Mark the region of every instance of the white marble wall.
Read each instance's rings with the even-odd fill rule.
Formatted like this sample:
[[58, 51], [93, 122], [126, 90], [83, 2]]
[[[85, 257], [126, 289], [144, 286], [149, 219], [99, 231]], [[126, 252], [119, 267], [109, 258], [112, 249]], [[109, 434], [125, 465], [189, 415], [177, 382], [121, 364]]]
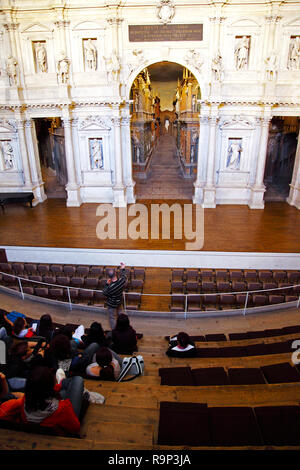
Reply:
[[[135, 201], [131, 167], [129, 98], [132, 83], [138, 73], [153, 63], [163, 61], [176, 62], [190, 69], [197, 79], [201, 87], [200, 138], [197, 179], [195, 185], [194, 202], [207, 207], [214, 207], [218, 204], [247, 204], [251, 208], [264, 208], [264, 186], [263, 182], [269, 121], [274, 116], [300, 116], [299, 86], [300, 82], [300, 59], [297, 40], [300, 35], [300, 2], [265, 0], [258, 3], [253, 0], [237, 3], [205, 0], [195, 1], [170, 0], [163, 5], [159, 0], [98, 1], [96, 6], [94, 0], [39, 0], [1, 0], [0, 20], [0, 141], [11, 141], [14, 157], [14, 166], [6, 169], [0, 159], [0, 192], [33, 190], [36, 204], [45, 200], [37, 149], [36, 135], [31, 119], [45, 117], [62, 117], [65, 129], [66, 158], [68, 173], [67, 193], [69, 206], [78, 206], [84, 202], [111, 202], [116, 206], [122, 206]], [[203, 24], [203, 41], [129, 42], [128, 25], [164, 24]], [[300, 154], [298, 150], [288, 203], [300, 209]], [[239, 142], [242, 148], [237, 166], [228, 165], [228, 149], [231, 142]], [[102, 164], [91, 165], [91, 140], [101, 145]], [[235, 49], [245, 35], [249, 46], [238, 67]], [[220, 73], [216, 75], [212, 69], [212, 60], [218, 52]], [[45, 55], [37, 55], [38, 42], [45, 47]], [[91, 43], [90, 51], [85, 47]]]

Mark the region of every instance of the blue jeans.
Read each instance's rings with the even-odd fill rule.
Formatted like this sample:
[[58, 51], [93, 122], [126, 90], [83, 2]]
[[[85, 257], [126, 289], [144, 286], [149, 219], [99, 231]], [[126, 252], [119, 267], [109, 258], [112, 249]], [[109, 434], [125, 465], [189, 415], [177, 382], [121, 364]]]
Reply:
[[60, 395], [62, 399], [69, 399], [71, 402], [74, 411], [77, 417], [79, 417], [82, 403], [82, 399], [84, 390], [84, 381], [82, 377], [78, 376], [73, 376], [75, 377], [67, 378], [62, 380], [61, 385]]

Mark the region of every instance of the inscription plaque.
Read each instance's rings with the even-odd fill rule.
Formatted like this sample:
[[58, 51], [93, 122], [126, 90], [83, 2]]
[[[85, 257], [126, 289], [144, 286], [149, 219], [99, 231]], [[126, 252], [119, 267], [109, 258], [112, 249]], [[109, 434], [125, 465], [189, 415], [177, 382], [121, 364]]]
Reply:
[[129, 42], [150, 42], [173, 41], [203, 41], [203, 24], [173, 24], [171, 25], [129, 25]]

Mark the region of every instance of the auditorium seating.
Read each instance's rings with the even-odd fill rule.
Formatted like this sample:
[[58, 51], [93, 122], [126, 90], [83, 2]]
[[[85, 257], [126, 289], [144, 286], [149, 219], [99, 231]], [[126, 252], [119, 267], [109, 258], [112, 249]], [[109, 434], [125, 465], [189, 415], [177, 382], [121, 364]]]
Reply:
[[159, 368], [158, 372], [161, 380], [161, 385], [178, 386], [206, 386], [229, 385], [242, 385], [288, 383], [300, 382], [300, 374], [297, 367], [293, 367], [289, 362], [269, 365], [253, 368], [229, 368], [226, 371], [224, 367], [203, 367], [199, 368], [183, 367]]
[[[185, 312], [195, 313], [232, 310], [248, 308], [262, 308], [268, 306], [277, 306], [286, 302], [294, 302], [299, 300], [300, 290], [300, 271], [291, 270], [217, 269], [202, 268], [198, 269], [175, 268], [170, 270], [170, 288], [168, 293], [170, 297], [168, 311], [173, 312]], [[22, 278], [22, 289], [24, 294], [37, 295], [41, 291], [43, 297], [66, 302], [70, 299], [73, 303], [101, 307], [105, 306], [102, 301], [98, 303], [99, 295], [95, 293], [102, 290], [106, 282], [107, 271], [114, 266], [95, 266], [68, 264], [25, 263], [0, 263], [0, 285], [16, 291], [21, 291], [19, 280], [14, 275]], [[140, 294], [140, 296], [129, 296], [140, 300], [133, 303], [133, 310], [141, 310], [143, 294], [147, 294], [146, 279], [147, 268], [133, 267], [127, 267], [126, 272], [128, 279], [125, 292]], [[88, 290], [94, 290], [94, 293], [87, 293]]]
[[237, 407], [233, 406], [209, 406], [205, 403], [179, 403], [162, 401], [160, 405], [160, 411], [158, 437], [158, 444], [162, 445], [173, 446], [181, 445], [199, 447], [232, 447], [255, 446], [300, 446], [300, 437], [298, 431], [300, 423], [300, 406], [259, 406], [253, 407], [241, 406]]

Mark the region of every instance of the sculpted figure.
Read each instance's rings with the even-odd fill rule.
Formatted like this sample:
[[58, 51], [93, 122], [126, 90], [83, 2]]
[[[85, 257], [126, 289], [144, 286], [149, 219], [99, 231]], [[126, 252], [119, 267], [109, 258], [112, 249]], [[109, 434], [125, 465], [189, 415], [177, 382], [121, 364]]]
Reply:
[[46, 50], [43, 44], [39, 42], [38, 42], [36, 46], [36, 59], [39, 70], [44, 73], [45, 72], [47, 72], [47, 65], [46, 54]]
[[61, 58], [58, 62], [57, 66], [58, 78], [58, 82], [64, 84], [68, 82], [69, 76], [69, 70], [70, 62], [68, 58], [66, 57], [64, 53], [61, 54]]
[[17, 85], [17, 67], [18, 63], [14, 57], [10, 56], [9, 56], [7, 60], [7, 73], [9, 78], [10, 84], [11, 85]]
[[292, 69], [299, 69], [300, 67], [300, 36], [297, 36], [293, 41], [291, 45], [289, 60], [289, 68]]
[[91, 39], [89, 39], [85, 42], [84, 47], [85, 57], [87, 68], [90, 70], [96, 70], [97, 68], [97, 50]]
[[240, 154], [242, 149], [239, 141], [232, 141], [229, 147], [228, 152], [227, 164], [227, 168], [234, 169], [239, 169], [240, 158]]
[[250, 39], [245, 36], [243, 36], [238, 43], [235, 50], [236, 64], [237, 69], [239, 70], [243, 70], [247, 67], [248, 63], [249, 47], [249, 40]]

